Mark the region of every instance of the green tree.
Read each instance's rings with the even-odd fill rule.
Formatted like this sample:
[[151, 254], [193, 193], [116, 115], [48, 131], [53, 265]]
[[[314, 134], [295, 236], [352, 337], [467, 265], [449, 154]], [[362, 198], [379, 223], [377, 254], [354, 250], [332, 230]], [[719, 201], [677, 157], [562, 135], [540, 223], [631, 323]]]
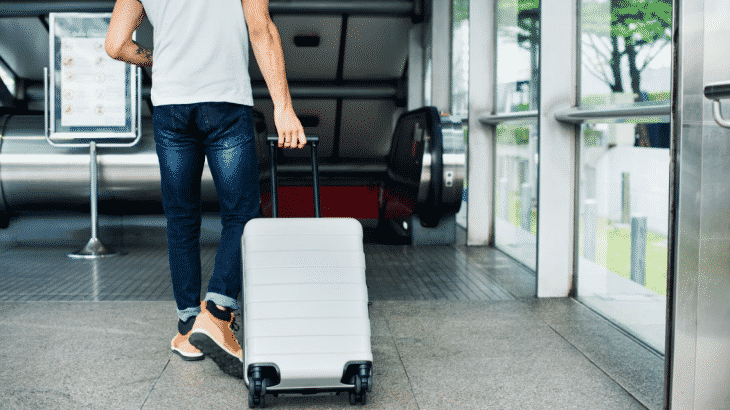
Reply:
[[[584, 3], [582, 12], [584, 33], [584, 45], [594, 50], [598, 60], [585, 66], [589, 72], [606, 83], [613, 92], [624, 92], [621, 70], [621, 61], [626, 55], [628, 65], [632, 91], [636, 97], [637, 102], [646, 101], [646, 95], [641, 89], [641, 75], [651, 62], [671, 41], [672, 0], [611, 0], [609, 4], [611, 17], [610, 28], [607, 33], [602, 33], [600, 20], [605, 18], [605, 11], [601, 3]], [[643, 52], [640, 62], [639, 56]]]

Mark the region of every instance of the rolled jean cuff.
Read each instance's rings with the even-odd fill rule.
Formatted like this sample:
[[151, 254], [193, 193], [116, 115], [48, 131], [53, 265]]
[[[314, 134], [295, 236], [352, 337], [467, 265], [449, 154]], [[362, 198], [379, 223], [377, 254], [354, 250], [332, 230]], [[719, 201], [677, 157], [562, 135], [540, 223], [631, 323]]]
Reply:
[[218, 306], [227, 307], [234, 311], [239, 310], [239, 306], [238, 305], [237, 300], [227, 296], [212, 292], [208, 292], [205, 297], [204, 301], [211, 301]]
[[201, 309], [198, 305], [198, 307], [193, 307], [182, 310], [177, 310], [178, 317], [181, 321], [185, 322], [186, 321], [190, 318], [194, 316], [196, 316], [200, 314]]

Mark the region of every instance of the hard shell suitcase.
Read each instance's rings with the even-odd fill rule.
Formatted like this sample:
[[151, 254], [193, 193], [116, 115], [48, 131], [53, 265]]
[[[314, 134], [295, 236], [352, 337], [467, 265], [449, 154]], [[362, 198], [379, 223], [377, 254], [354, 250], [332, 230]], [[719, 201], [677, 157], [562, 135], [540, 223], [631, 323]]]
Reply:
[[307, 137], [312, 146], [313, 179], [316, 218], [276, 218], [276, 136], [269, 137], [271, 154], [272, 210], [273, 219], [252, 219], [247, 223], [242, 238], [243, 270], [244, 379], [249, 390], [249, 407], [264, 407], [266, 394], [337, 392], [348, 392], [351, 404], [366, 402], [366, 392], [372, 388], [372, 356], [362, 228], [357, 220], [350, 218], [319, 218], [319, 196], [316, 152], [317, 138]]

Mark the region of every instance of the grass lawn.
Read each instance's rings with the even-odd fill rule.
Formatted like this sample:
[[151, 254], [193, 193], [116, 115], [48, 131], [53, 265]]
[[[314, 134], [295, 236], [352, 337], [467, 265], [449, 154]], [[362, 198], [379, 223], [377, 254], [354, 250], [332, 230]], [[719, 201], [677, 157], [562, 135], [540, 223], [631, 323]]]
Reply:
[[[599, 217], [596, 235], [596, 263], [621, 276], [630, 279], [631, 265], [631, 230], [629, 226], [615, 226], [608, 219]], [[663, 235], [649, 230], [647, 234], [646, 257], [646, 288], [662, 296], [666, 296], [667, 248], [667, 238]], [[521, 226], [520, 219], [521, 199], [519, 194], [513, 191], [509, 193], [508, 221], [516, 226]], [[530, 232], [536, 235], [536, 207], [533, 206], [531, 214]], [[583, 255], [583, 231], [581, 218], [579, 232], [579, 253]], [[499, 205], [499, 198], [495, 198], [495, 204]]]
[[[599, 217], [596, 235], [596, 263], [621, 276], [630, 279], [631, 275], [631, 229], [627, 226], [616, 226], [606, 219]], [[666, 296], [667, 252], [666, 237], [653, 231], [647, 231], [646, 258], [646, 288], [660, 295]], [[582, 225], [584, 221], [580, 220], [580, 236], [579, 249], [581, 256], [583, 253], [583, 233]]]

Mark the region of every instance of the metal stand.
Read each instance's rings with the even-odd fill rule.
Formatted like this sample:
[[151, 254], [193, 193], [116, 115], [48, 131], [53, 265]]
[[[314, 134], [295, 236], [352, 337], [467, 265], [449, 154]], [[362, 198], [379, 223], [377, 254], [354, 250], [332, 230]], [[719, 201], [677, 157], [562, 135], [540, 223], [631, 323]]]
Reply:
[[90, 144], [90, 174], [91, 186], [90, 190], [91, 204], [91, 238], [84, 247], [73, 253], [67, 254], [68, 257], [76, 259], [95, 259], [103, 257], [108, 257], [122, 255], [124, 252], [116, 252], [105, 246], [97, 236], [98, 228], [98, 211], [97, 207], [98, 197], [98, 173], [96, 149], [96, 143], [92, 141]]
[[[64, 81], [60, 77], [64, 67], [57, 57], [57, 48], [64, 40], [76, 42], [77, 46], [69, 46], [69, 50], [75, 47], [82, 49], [86, 46], [76, 40], [97, 38], [106, 34], [106, 25], [112, 13], [49, 13], [49, 39], [50, 67], [44, 67], [44, 117], [45, 137], [50, 146], [66, 148], [90, 148], [90, 164], [91, 238], [84, 247], [67, 256], [76, 259], [94, 259], [120, 255], [124, 252], [116, 252], [105, 246], [97, 236], [98, 228], [98, 177], [97, 148], [106, 147], [133, 147], [140, 141], [142, 135], [141, 118], [142, 72], [140, 67], [125, 66], [125, 76], [123, 81], [118, 77], [114, 84], [105, 84], [109, 86], [120, 86], [125, 88], [125, 121], [121, 123], [104, 121], [95, 121], [85, 124], [71, 122], [64, 125], [61, 101]], [[94, 27], [87, 30], [79, 31], [68, 27]], [[91, 138], [91, 143], [80, 142]], [[94, 52], [90, 44], [88, 52]], [[136, 39], [136, 31], [131, 38]], [[131, 139], [131, 142], [119, 142]]]

